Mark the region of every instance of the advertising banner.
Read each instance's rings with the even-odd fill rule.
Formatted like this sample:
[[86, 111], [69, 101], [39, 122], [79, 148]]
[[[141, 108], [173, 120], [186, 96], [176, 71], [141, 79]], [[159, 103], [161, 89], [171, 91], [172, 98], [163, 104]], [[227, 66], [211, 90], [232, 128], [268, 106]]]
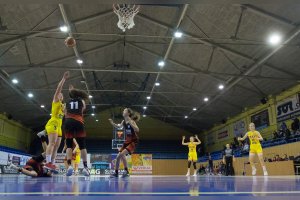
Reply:
[[29, 156], [17, 154], [10, 153], [2, 151], [0, 151], [0, 173], [7, 174], [16, 174], [18, 173], [17, 170], [11, 169], [7, 166], [9, 162], [11, 162], [16, 165], [19, 166], [24, 166], [26, 163], [31, 157]]
[[92, 175], [108, 175], [112, 172], [111, 169], [111, 163], [112, 157], [111, 159], [111, 154], [91, 154], [91, 171], [90, 171]]
[[277, 122], [281, 122], [300, 116], [300, 93], [297, 94], [284, 100], [283, 100], [277, 103]]
[[240, 136], [245, 134], [247, 131], [246, 123], [244, 119], [240, 120], [234, 123], [233, 126], [233, 132], [235, 137], [240, 137]]
[[8, 166], [7, 165], [4, 165], [0, 166], [0, 167], [2, 174], [18, 174], [19, 173], [16, 169], [12, 169]]
[[[55, 164], [59, 169], [59, 173], [65, 173], [66, 171], [65, 166], [64, 162], [65, 163], [66, 154], [64, 153], [57, 153], [57, 155], [55, 160]], [[91, 168], [90, 157], [91, 159], [91, 154], [87, 154], [87, 164], [89, 168]], [[80, 160], [79, 169], [83, 169], [84, 168], [82, 159]]]
[[223, 131], [218, 133], [218, 140], [221, 140], [227, 138], [229, 136], [228, 131], [229, 130], [225, 130]]
[[0, 151], [0, 165], [7, 165], [8, 161], [8, 154], [9, 153], [5, 152]]
[[252, 121], [255, 125], [257, 130], [260, 130], [265, 128], [269, 126], [269, 116], [267, 108], [266, 110], [264, 110], [256, 114], [251, 116], [251, 123]]
[[131, 156], [132, 162], [132, 174], [152, 174], [152, 154], [134, 154]]

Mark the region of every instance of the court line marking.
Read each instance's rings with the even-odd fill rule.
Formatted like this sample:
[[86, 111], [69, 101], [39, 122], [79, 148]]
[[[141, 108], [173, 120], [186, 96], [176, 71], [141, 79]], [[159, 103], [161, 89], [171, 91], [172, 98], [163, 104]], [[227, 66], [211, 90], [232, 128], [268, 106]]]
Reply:
[[[188, 192], [0, 192], [0, 195], [116, 195], [114, 196], [123, 195], [189, 195], [192, 193]], [[240, 191], [242, 192], [193, 192], [193, 195], [197, 194], [200, 195], [222, 195], [241, 194], [300, 194], [300, 191], [268, 191], [264, 192], [260, 191], [254, 192], [244, 192]]]

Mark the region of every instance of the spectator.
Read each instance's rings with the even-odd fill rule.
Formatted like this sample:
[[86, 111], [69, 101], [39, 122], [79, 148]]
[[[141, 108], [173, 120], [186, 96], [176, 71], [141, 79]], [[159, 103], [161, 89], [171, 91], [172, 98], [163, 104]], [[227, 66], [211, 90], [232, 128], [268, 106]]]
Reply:
[[201, 175], [205, 174], [205, 169], [204, 165], [200, 165], [198, 172], [199, 175]]
[[300, 154], [299, 152], [298, 157], [297, 155], [294, 159], [294, 163], [299, 164], [300, 162]]
[[243, 145], [244, 144], [240, 143], [239, 148], [241, 150], [243, 150]]
[[280, 129], [278, 133], [278, 137], [280, 138], [284, 137], [284, 133], [283, 129]]
[[239, 146], [239, 140], [238, 142], [237, 137], [234, 137], [234, 142], [235, 146]]
[[294, 135], [295, 137], [299, 137], [300, 135], [300, 131], [298, 129]]
[[213, 175], [214, 170], [213, 167], [213, 161], [210, 155], [209, 154], [208, 165], [208, 170], [210, 175]]
[[223, 166], [222, 162], [223, 161], [219, 162], [218, 167], [217, 165], [218, 169], [218, 174], [222, 175], [223, 173]]
[[273, 138], [274, 140], [279, 138], [279, 136], [276, 130], [275, 132], [274, 130], [273, 134]]
[[290, 131], [290, 138], [293, 138], [294, 137], [296, 132], [292, 131]]
[[225, 174], [225, 165], [221, 160], [220, 164], [219, 168], [220, 166], [220, 172], [222, 175]]
[[236, 149], [236, 146], [234, 142], [232, 142], [230, 146], [231, 146], [232, 149]]
[[215, 175], [219, 173], [219, 169], [217, 165], [215, 165], [214, 168], [214, 173]]
[[287, 155], [288, 154], [284, 154], [284, 158], [283, 156], [282, 161], [288, 161], [289, 159]]
[[282, 122], [281, 127], [280, 125], [280, 129], [284, 132], [287, 130], [287, 126], [285, 122]]
[[294, 119], [291, 125], [291, 129], [292, 129], [294, 135], [297, 131], [297, 129], [298, 131], [300, 127], [298, 126], [300, 126], [299, 121], [299, 119], [298, 118], [294, 118]]
[[[247, 141], [245, 140], [240, 142], [244, 145], [244, 143]], [[242, 138], [243, 136], [244, 135], [239, 136]]]
[[291, 133], [289, 129], [286, 129], [285, 134], [285, 138], [286, 140], [290, 138], [291, 137]]
[[244, 153], [247, 152], [245, 153], [249, 152], [249, 144], [246, 142], [243, 147], [243, 150], [242, 150]]
[[277, 154], [275, 158], [275, 161], [278, 162], [278, 161], [282, 161], [282, 157], [281, 159], [278, 154]]

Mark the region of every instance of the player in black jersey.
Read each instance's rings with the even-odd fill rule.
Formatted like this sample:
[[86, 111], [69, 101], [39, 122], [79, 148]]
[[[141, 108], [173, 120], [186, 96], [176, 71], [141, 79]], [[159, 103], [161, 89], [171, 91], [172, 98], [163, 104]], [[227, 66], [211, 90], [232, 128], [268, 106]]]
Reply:
[[70, 177], [73, 173], [73, 168], [71, 165], [72, 158], [72, 154], [73, 138], [75, 138], [79, 146], [81, 153], [81, 157], [83, 161], [84, 168], [82, 172], [86, 176], [90, 175], [87, 165], [87, 157], [86, 144], [85, 140], [86, 134], [84, 127], [83, 113], [86, 108], [86, 104], [84, 103], [88, 101], [88, 94], [83, 91], [76, 89], [70, 84], [69, 91], [69, 96], [70, 98], [66, 104], [66, 111], [64, 127], [64, 131], [66, 140], [67, 150], [67, 161], [68, 167], [66, 175]]
[[44, 153], [38, 156], [34, 156], [26, 162], [26, 165], [22, 167], [19, 167], [13, 164], [14, 163], [9, 163], [9, 167], [18, 171], [25, 175], [33, 177], [51, 177], [52, 175], [52, 171], [49, 170], [45, 168], [44, 169], [45, 153]]
[[115, 172], [110, 176], [113, 177], [118, 177], [118, 174], [120, 162], [122, 160], [125, 170], [125, 174], [123, 174], [123, 178], [129, 176], [129, 174], [126, 157], [127, 154], [132, 154], [134, 151], [138, 142], [138, 135], [139, 129], [136, 123], [137, 122], [138, 122], [140, 118], [140, 114], [136, 112], [129, 108], [125, 108], [123, 112], [123, 114], [124, 120], [120, 123], [122, 124], [115, 124], [112, 119], [108, 119], [112, 125], [113, 126], [117, 128], [121, 128], [123, 127], [125, 134], [126, 139], [121, 149], [120, 149], [116, 159]]

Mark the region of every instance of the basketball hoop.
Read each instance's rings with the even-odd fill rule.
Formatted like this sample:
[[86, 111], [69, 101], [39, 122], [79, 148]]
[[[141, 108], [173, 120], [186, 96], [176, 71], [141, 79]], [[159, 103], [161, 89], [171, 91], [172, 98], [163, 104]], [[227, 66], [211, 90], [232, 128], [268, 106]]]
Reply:
[[114, 13], [118, 15], [119, 22], [118, 20], [117, 26], [124, 32], [127, 30], [125, 29], [130, 29], [134, 27], [134, 17], [139, 11], [140, 6], [139, 5], [137, 6], [134, 4], [113, 4], [113, 7]]

